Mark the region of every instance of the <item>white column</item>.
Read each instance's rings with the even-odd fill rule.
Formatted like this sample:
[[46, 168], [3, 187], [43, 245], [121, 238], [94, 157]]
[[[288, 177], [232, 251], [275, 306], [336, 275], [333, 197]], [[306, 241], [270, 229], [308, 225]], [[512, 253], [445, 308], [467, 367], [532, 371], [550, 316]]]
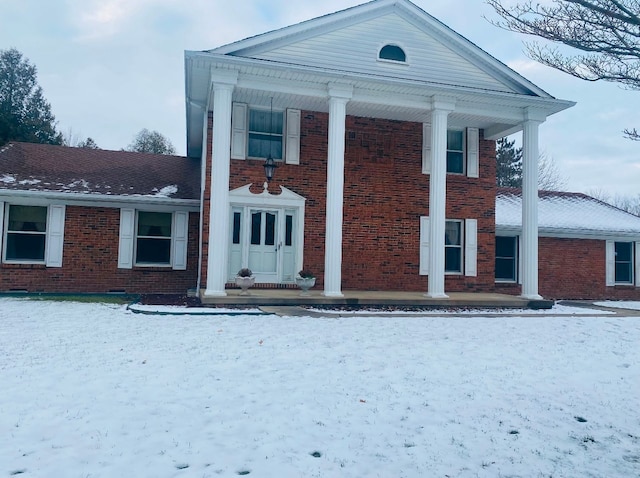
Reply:
[[349, 85], [343, 85], [329, 84], [329, 122], [328, 145], [327, 180], [325, 253], [324, 290], [324, 295], [330, 297], [342, 297], [341, 285], [343, 210], [344, 178], [345, 129], [346, 113], [346, 106], [353, 93], [353, 88]]
[[446, 205], [447, 133], [448, 115], [454, 108], [454, 101], [434, 99], [432, 108], [431, 131], [431, 168], [429, 188], [429, 211], [430, 223], [429, 238], [430, 242], [429, 257], [428, 291], [426, 296], [432, 298], [447, 298], [445, 291], [445, 239]]
[[522, 297], [533, 300], [542, 298], [538, 293], [538, 180], [539, 170], [538, 166], [539, 160], [538, 139], [539, 126], [546, 118], [538, 112], [532, 111], [527, 111], [523, 125], [523, 176], [522, 199], [522, 254], [523, 258]]
[[221, 77], [216, 72], [216, 78], [213, 83], [213, 129], [209, 224], [208, 247], [207, 280], [204, 297], [215, 297], [226, 296], [225, 285], [227, 276], [229, 239], [229, 190], [232, 100], [234, 86], [237, 82], [237, 73]]

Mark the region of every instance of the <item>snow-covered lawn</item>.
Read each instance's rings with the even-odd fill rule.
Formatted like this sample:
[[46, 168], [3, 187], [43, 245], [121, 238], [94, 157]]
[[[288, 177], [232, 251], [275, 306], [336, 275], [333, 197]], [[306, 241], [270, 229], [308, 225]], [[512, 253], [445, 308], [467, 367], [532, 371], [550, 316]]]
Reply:
[[229, 477], [241, 475], [273, 477], [640, 477], [640, 319], [613, 316], [459, 317], [386, 317], [312, 318], [265, 316], [150, 316], [128, 312], [123, 306], [0, 299], [0, 477]]

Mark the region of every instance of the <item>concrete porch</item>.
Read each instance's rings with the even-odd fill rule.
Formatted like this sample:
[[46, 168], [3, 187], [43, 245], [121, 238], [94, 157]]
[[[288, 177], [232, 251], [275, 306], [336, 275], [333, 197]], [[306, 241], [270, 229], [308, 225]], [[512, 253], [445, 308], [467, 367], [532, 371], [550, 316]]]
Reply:
[[308, 295], [301, 295], [301, 291], [297, 289], [267, 289], [251, 288], [248, 295], [240, 295], [241, 289], [226, 289], [226, 297], [201, 297], [202, 305], [229, 306], [296, 306], [300, 305], [311, 306], [338, 306], [371, 307], [393, 306], [410, 308], [415, 307], [447, 308], [451, 307], [480, 308], [517, 308], [548, 309], [552, 307], [555, 302], [548, 300], [531, 300], [505, 294], [489, 293], [450, 293], [448, 299], [434, 299], [426, 297], [423, 292], [371, 291], [355, 291], [351, 290], [343, 291], [344, 297], [325, 297], [320, 290], [311, 290]]

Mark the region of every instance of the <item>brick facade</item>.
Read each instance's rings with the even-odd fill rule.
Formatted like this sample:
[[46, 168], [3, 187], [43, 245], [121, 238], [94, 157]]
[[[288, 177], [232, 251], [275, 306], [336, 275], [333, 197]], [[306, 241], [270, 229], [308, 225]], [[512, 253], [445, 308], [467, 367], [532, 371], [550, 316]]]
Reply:
[[[429, 216], [429, 176], [422, 174], [422, 123], [417, 123], [347, 116], [346, 123], [342, 285], [343, 290], [400, 290], [427, 291], [427, 277], [419, 275], [419, 238], [420, 216]], [[304, 267], [313, 270], [318, 277], [317, 287], [323, 286], [326, 203], [328, 114], [302, 111], [300, 165], [280, 165], [270, 186], [272, 192], [282, 185], [306, 198], [305, 223]], [[447, 178], [447, 219], [478, 219], [478, 277], [446, 276], [446, 291], [492, 291], [494, 271], [495, 198], [495, 142], [480, 139], [480, 179], [450, 174]], [[252, 192], [260, 193], [264, 179], [263, 162], [259, 160], [231, 160], [230, 190], [253, 182]], [[208, 218], [209, 177], [207, 173], [204, 218]], [[203, 237], [203, 258], [206, 257], [206, 237]], [[208, 141], [207, 162], [211, 160], [210, 141]], [[206, 259], [202, 271], [206, 278]], [[210, 117], [209, 138], [212, 134]]]
[[118, 269], [118, 258], [120, 210], [113, 208], [66, 206], [63, 257], [63, 267], [57, 268], [40, 265], [14, 264], [0, 264], [0, 290], [5, 292], [18, 291], [60, 293], [106, 293], [113, 292], [136, 293], [174, 293], [185, 294], [187, 290], [196, 288], [197, 276], [199, 214], [193, 212], [189, 214], [189, 232], [187, 270], [174, 270], [162, 267], [135, 267], [131, 269]]
[[[540, 237], [539, 242], [539, 293], [546, 299], [593, 299], [636, 300], [640, 299], [640, 288], [630, 285], [618, 285], [614, 287], [606, 287], [606, 260], [605, 247], [606, 241], [599, 240]], [[521, 291], [520, 285], [514, 284], [496, 284], [496, 292], [518, 295]]]

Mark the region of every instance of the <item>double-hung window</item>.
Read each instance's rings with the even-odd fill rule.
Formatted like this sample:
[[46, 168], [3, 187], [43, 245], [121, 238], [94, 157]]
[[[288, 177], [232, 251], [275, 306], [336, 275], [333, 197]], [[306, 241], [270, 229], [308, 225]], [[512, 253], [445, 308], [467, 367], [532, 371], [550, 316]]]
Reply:
[[166, 212], [147, 211], [124, 208], [120, 211], [119, 245], [118, 254], [118, 267], [122, 269], [130, 269], [135, 266], [144, 267], [169, 267], [179, 271], [187, 268], [187, 256], [189, 217], [189, 213], [184, 211]]
[[5, 261], [26, 262], [45, 262], [46, 242], [47, 207], [37, 206], [9, 205], [6, 240]]
[[137, 216], [136, 245], [135, 265], [171, 265], [171, 260], [172, 214], [161, 212], [150, 212], [138, 211]]
[[279, 111], [262, 110], [249, 108], [249, 115], [248, 148], [248, 156], [254, 158], [266, 158], [270, 156], [274, 159], [279, 160], [283, 159], [283, 112]]
[[615, 242], [614, 246], [615, 254], [615, 284], [633, 284], [634, 280], [633, 274], [634, 266], [634, 257], [633, 250], [634, 243], [630, 242]]
[[[464, 275], [470, 277], [477, 277], [477, 232], [478, 228], [477, 219], [467, 219], [463, 220], [446, 220], [444, 234], [444, 245], [445, 273], [451, 275]], [[431, 219], [427, 216], [421, 216], [420, 221], [420, 247], [419, 270], [420, 275], [430, 275], [429, 252], [431, 248], [430, 239]]]
[[518, 262], [517, 237], [513, 236], [496, 236], [495, 251], [495, 280], [501, 282], [516, 282], [517, 278]]
[[9, 263], [43, 264], [49, 267], [62, 267], [64, 239], [65, 205], [53, 205], [43, 206], [7, 204], [0, 201], [0, 227], [3, 233], [0, 237], [0, 246], [3, 261]]
[[464, 135], [464, 131], [460, 130], [447, 130], [447, 173], [464, 174], [465, 152]]
[[463, 273], [463, 255], [462, 232], [462, 221], [446, 221], [445, 230], [445, 273]]
[[640, 288], [640, 242], [607, 240], [606, 243], [606, 286], [627, 285], [634, 285]]

